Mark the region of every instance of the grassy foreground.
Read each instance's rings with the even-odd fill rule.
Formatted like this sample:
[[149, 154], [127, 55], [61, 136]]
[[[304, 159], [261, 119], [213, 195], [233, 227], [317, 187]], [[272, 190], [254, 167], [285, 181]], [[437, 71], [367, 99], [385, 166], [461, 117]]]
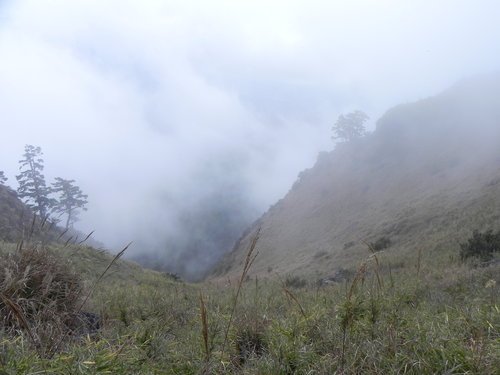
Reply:
[[[113, 264], [99, 284], [93, 285], [112, 260], [111, 255], [81, 246], [54, 246], [47, 250], [82, 279], [82, 296], [90, 296], [83, 309], [100, 315], [103, 327], [96, 333], [61, 337], [61, 333], [42, 342], [35, 331], [30, 333], [26, 326], [14, 320], [11, 329], [0, 331], [0, 374], [394, 374], [500, 374], [500, 307], [498, 303], [500, 267], [498, 262], [486, 267], [474, 267], [459, 260], [458, 249], [444, 249], [439, 252], [416, 254], [411, 258], [400, 258], [396, 249], [367, 256], [348, 280], [321, 286], [315, 280], [296, 275], [276, 275], [271, 279], [255, 279], [246, 266], [242, 280], [185, 284], [161, 273], [145, 270], [134, 264], [120, 260]], [[14, 245], [0, 244], [2, 258], [18, 251]], [[62, 341], [56, 350], [43, 350], [42, 345], [51, 346]], [[28, 327], [33, 331], [39, 327]]]

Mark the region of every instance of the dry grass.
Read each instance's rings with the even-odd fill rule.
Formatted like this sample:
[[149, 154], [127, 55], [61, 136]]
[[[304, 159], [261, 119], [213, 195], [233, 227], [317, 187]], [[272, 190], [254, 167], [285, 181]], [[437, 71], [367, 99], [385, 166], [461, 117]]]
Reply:
[[0, 324], [5, 331], [12, 333], [22, 331], [28, 334], [34, 347], [42, 353], [47, 354], [51, 347], [60, 336], [77, 328], [78, 324], [78, 306], [81, 301], [81, 295], [83, 286], [82, 281], [72, 270], [70, 265], [44, 248], [33, 247], [23, 248], [0, 258], [0, 311], [2, 318]]
[[[175, 282], [158, 273], [145, 271], [120, 261], [114, 263], [109, 274], [101, 280], [89, 299], [89, 304], [99, 309], [106, 324], [95, 338], [68, 342], [49, 360], [26, 343], [30, 340], [24, 324], [12, 315], [16, 331], [0, 342], [0, 364], [11, 373], [35, 373], [39, 371], [58, 374], [129, 373], [162, 374], [334, 374], [442, 373], [494, 374], [499, 364], [500, 310], [498, 306], [498, 266], [474, 268], [460, 262], [457, 248], [455, 260], [450, 260], [452, 253], [444, 253], [432, 258], [423, 254], [409, 258], [388, 252], [372, 254], [367, 253], [351, 282], [342, 281], [318, 288], [311, 282], [305, 288], [293, 289], [293, 296], [283, 291], [283, 284], [277, 280], [248, 280], [245, 274], [238, 285], [226, 286], [205, 284], [193, 285]], [[113, 259], [86, 248], [60, 248], [60, 255], [72, 253], [70, 259], [85, 272], [88, 285], [92, 286]], [[257, 248], [256, 244], [247, 261], [250, 266]], [[403, 257], [405, 265], [391, 269], [386, 264], [401, 264]], [[87, 262], [94, 265], [94, 270], [87, 270]], [[393, 282], [388, 282], [391, 271]]]
[[[2, 313], [10, 314], [0, 344], [0, 367], [11, 373], [92, 374], [96, 373], [197, 374], [327, 374], [448, 373], [493, 374], [499, 364], [500, 310], [498, 306], [499, 264], [477, 269], [461, 262], [458, 248], [453, 252], [420, 252], [410, 256], [392, 251], [374, 252], [369, 247], [360, 266], [348, 270], [354, 278], [318, 287], [310, 278], [302, 288], [290, 289], [279, 280], [248, 278], [258, 247], [257, 238], [251, 244], [237, 284], [226, 286], [206, 284], [194, 285], [177, 282], [159, 273], [146, 270], [127, 262], [87, 247], [58, 245], [48, 249], [9, 245], [9, 255], [2, 256]], [[30, 316], [22, 296], [23, 275], [39, 275], [35, 263], [59, 276], [52, 280], [32, 276], [37, 283], [59, 291], [71, 273], [81, 275], [80, 288], [68, 296], [74, 301], [65, 307], [75, 314], [84, 306], [100, 313], [104, 323], [96, 336], [75, 338], [70, 332], [71, 324], [62, 322], [65, 312], [63, 307], [55, 321], [43, 320], [43, 311], [57, 311], [47, 300], [39, 305], [42, 312]], [[37, 288], [38, 299], [48, 295], [44, 288]], [[64, 294], [58, 292], [51, 295], [62, 296], [58, 304], [64, 306]], [[53, 338], [64, 339], [60, 347]]]
[[241, 276], [238, 283], [233, 305], [228, 323], [225, 332], [224, 339], [221, 352], [221, 357], [223, 361], [226, 346], [228, 341], [228, 336], [231, 325], [233, 320], [241, 290], [243, 283], [247, 276], [248, 272], [250, 268], [254, 262], [258, 254], [258, 252], [254, 254], [255, 248], [258, 241], [260, 233], [260, 229], [258, 229], [251, 242], [245, 261]]
[[203, 296], [200, 291], [200, 317], [202, 324], [202, 337], [203, 345], [205, 356], [206, 367], [204, 372], [208, 371], [208, 368], [210, 360], [210, 355], [209, 334], [208, 317], [206, 305]]
[[0, 259], [0, 315], [2, 319], [0, 323], [0, 328], [9, 335], [26, 334], [30, 340], [31, 344], [41, 357], [51, 357], [61, 350], [62, 344], [68, 344], [78, 338], [95, 330], [99, 324], [97, 315], [82, 311], [98, 284], [110, 269], [123, 254], [129, 245], [112, 258], [108, 264], [89, 288], [84, 288], [84, 282], [76, 272], [74, 262], [50, 250], [42, 245], [30, 245], [25, 248], [22, 240], [13, 251], [2, 252]]

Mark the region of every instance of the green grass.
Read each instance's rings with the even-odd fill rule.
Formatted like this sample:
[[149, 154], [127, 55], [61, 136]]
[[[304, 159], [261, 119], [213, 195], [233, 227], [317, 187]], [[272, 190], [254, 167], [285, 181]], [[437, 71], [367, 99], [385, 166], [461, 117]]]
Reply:
[[[147, 270], [126, 261], [118, 261], [93, 292], [85, 309], [99, 313], [103, 320], [103, 329], [93, 337], [84, 336], [73, 340], [51, 358], [45, 358], [37, 353], [26, 334], [0, 335], [0, 374], [39, 373], [62, 374], [382, 374], [498, 374], [500, 366], [500, 308], [498, 302], [500, 268], [498, 264], [483, 268], [475, 268], [459, 260], [458, 249], [439, 252], [433, 251], [402, 258], [395, 249], [377, 254], [377, 259], [367, 253], [359, 268], [350, 270], [357, 276], [347, 282], [319, 287], [312, 278], [302, 288], [288, 288], [281, 280], [259, 280], [249, 274], [241, 286], [241, 290], [235, 305], [237, 284], [221, 283], [188, 284], [175, 281], [167, 275]], [[111, 255], [81, 246], [55, 246], [50, 250], [69, 261], [75, 272], [82, 276], [88, 289], [111, 261]], [[234, 313], [224, 351], [224, 337], [234, 309]], [[15, 246], [1, 244], [2, 251], [15, 251]], [[204, 308], [206, 321], [202, 319]]]

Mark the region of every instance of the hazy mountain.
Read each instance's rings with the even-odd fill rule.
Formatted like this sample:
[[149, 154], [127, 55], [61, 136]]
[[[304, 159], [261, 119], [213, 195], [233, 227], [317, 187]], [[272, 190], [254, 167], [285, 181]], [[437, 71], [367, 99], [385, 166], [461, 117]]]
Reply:
[[340, 268], [352, 266], [368, 254], [366, 243], [388, 238], [391, 244], [385, 251], [412, 252], [422, 250], [425, 255], [450, 246], [455, 247], [475, 229], [483, 230], [500, 227], [500, 75], [491, 75], [463, 81], [439, 95], [413, 103], [403, 104], [389, 110], [379, 119], [375, 132], [353, 142], [338, 144], [333, 151], [320, 154], [313, 168], [303, 171], [287, 195], [268, 210], [239, 240], [231, 253], [227, 255], [213, 273], [217, 276], [234, 276], [239, 273], [251, 239], [260, 226], [261, 234], [256, 248], [259, 252], [252, 269], [253, 273], [264, 275], [313, 272], [319, 275], [327, 275]]

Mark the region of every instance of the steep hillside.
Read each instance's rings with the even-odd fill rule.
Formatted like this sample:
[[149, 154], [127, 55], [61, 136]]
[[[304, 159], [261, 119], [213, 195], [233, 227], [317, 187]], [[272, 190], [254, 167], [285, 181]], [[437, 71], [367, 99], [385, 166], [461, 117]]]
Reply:
[[3, 185], [0, 185], [0, 239], [6, 241], [18, 241], [23, 235], [23, 228], [28, 227], [33, 217], [31, 211], [18, 198], [16, 193], [11, 189]]
[[52, 218], [45, 221], [34, 215], [34, 212], [18, 198], [17, 193], [9, 187], [0, 184], [0, 241], [11, 243], [22, 241], [40, 241], [44, 243], [58, 242], [63, 243], [78, 243], [85, 239], [85, 244], [96, 248], [103, 248], [103, 244], [86, 233], [82, 233], [78, 229], [72, 228], [65, 230], [64, 227], [58, 226], [56, 221]]
[[368, 253], [365, 242], [375, 242], [380, 239], [390, 240], [390, 245], [385, 251], [407, 254], [421, 250], [425, 253], [438, 252], [444, 248], [455, 247], [475, 229], [498, 229], [500, 225], [500, 75], [461, 82], [440, 95], [413, 103], [400, 105], [390, 110], [378, 121], [376, 131], [368, 136], [351, 143], [337, 145], [334, 151], [320, 154], [314, 167], [301, 173], [297, 181], [287, 195], [260, 218], [243, 236], [214, 272], [215, 276], [232, 277], [239, 273], [250, 242], [257, 230], [261, 228], [257, 249], [259, 253], [252, 268], [253, 272], [260, 275], [311, 274], [326, 276], [341, 268], [353, 266]]

